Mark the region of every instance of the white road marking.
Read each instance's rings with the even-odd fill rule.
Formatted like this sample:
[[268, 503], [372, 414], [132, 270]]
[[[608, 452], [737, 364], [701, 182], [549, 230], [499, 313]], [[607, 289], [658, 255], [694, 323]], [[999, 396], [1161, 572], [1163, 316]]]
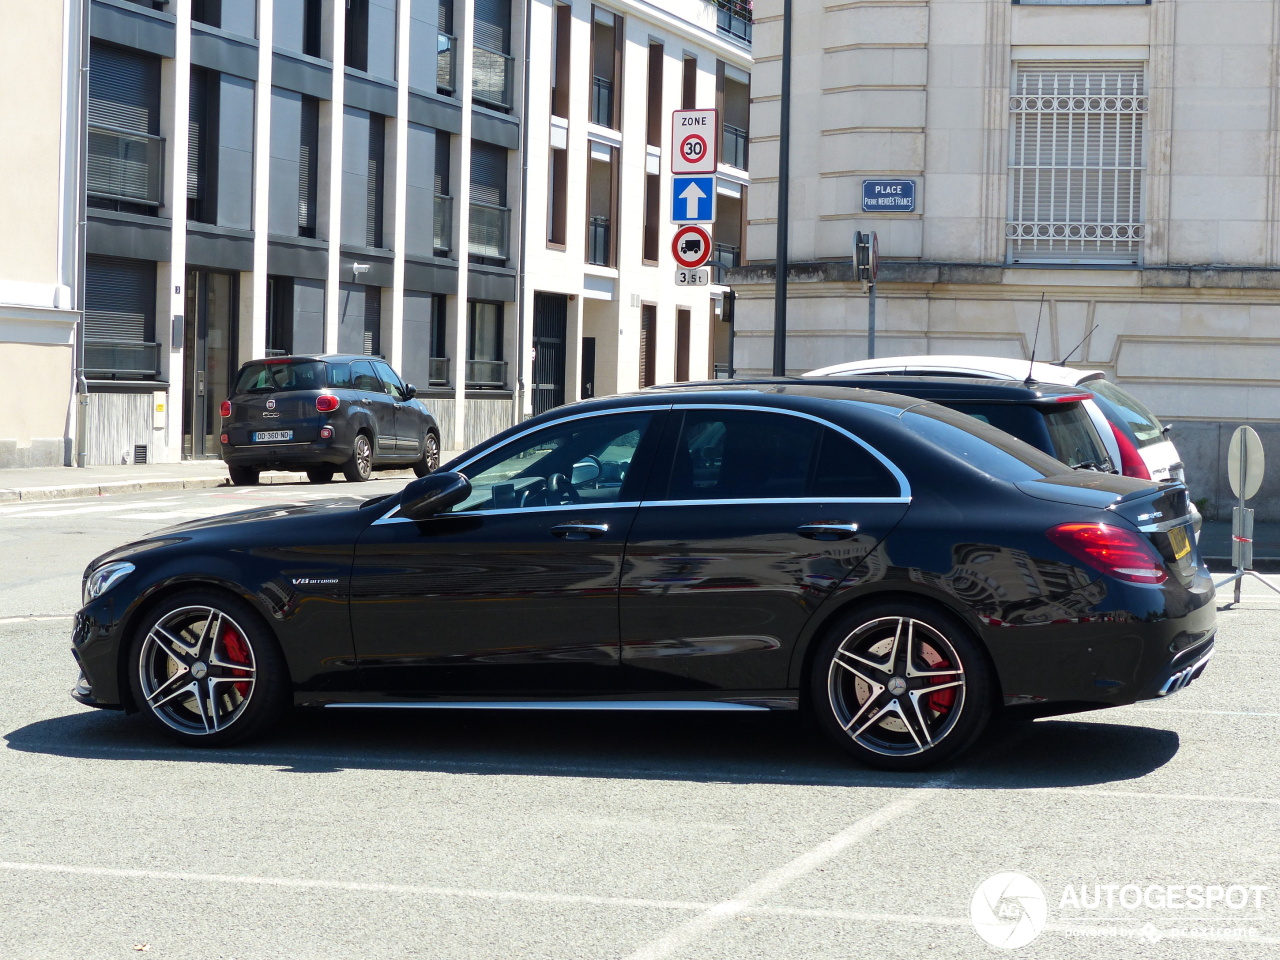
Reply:
[[1273, 718], [1280, 718], [1280, 712], [1244, 711], [1220, 710], [1193, 708], [1151, 707], [1143, 705], [1135, 705], [1135, 711], [1145, 713], [1239, 716]]
[[1201, 804], [1207, 806], [1230, 803], [1280, 805], [1280, 797], [1243, 796], [1239, 795], [1213, 795], [1111, 790], [1076, 787], [1028, 787], [1005, 791], [1014, 794], [1037, 794], [1048, 793], [1099, 797], [1104, 798], [1157, 800]]
[[871, 813], [785, 865], [772, 871], [734, 896], [711, 907], [677, 927], [666, 935], [632, 954], [630, 960], [659, 960], [675, 953], [712, 929], [745, 912], [758, 908], [763, 901], [779, 892], [782, 888], [808, 874], [888, 823], [914, 810], [926, 800], [939, 794], [954, 778], [954, 774], [927, 781], [925, 785]]
[[72, 620], [74, 619], [74, 615], [69, 614], [67, 615], [35, 615], [0, 618], [0, 625], [17, 623]]

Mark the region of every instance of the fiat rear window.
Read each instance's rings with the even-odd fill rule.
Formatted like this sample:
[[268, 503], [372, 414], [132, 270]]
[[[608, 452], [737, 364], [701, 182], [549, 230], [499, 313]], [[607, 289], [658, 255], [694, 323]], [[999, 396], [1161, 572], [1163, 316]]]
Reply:
[[326, 386], [326, 366], [324, 362], [312, 360], [277, 362], [252, 362], [245, 365], [239, 373], [234, 392], [238, 394], [285, 392], [299, 390], [319, 390]]

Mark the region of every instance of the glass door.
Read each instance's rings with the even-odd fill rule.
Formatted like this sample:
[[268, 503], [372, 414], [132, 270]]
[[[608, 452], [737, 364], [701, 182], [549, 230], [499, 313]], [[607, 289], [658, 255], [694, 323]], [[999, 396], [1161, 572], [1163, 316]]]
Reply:
[[235, 344], [237, 317], [238, 280], [237, 274], [189, 268], [187, 275], [184, 346], [183, 458], [217, 458], [220, 452], [220, 403], [229, 396], [232, 378], [237, 367]]

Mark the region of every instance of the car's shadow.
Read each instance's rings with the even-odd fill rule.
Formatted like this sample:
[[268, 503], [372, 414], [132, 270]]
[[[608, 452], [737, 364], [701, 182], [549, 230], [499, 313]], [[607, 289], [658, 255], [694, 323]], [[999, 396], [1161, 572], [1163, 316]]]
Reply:
[[267, 739], [226, 749], [192, 749], [175, 745], [139, 717], [103, 712], [80, 712], [33, 723], [6, 734], [8, 749], [73, 758], [186, 761], [273, 766], [289, 772], [321, 773], [347, 769], [401, 770], [486, 774], [874, 787], [947, 786], [968, 789], [1020, 789], [1092, 785], [1137, 779], [1171, 761], [1179, 747], [1178, 734], [1169, 730], [1089, 719], [1063, 718], [994, 726], [974, 749], [953, 763], [919, 774], [892, 774], [863, 767], [841, 754], [793, 713], [746, 716], [658, 713], [551, 713], [531, 711], [330, 711], [298, 710]]

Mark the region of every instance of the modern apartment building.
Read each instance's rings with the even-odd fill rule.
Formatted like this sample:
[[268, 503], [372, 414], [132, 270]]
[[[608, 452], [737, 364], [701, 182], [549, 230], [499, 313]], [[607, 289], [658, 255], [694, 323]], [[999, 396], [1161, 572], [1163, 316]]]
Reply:
[[[1080, 342], [1071, 362], [1104, 370], [1174, 425], [1174, 437], [1188, 461], [1197, 495], [1219, 497], [1226, 434], [1239, 422], [1254, 421], [1269, 446], [1280, 440], [1280, 5], [1274, 0], [879, 0], [871, 3], [794, 0], [790, 145], [790, 267], [787, 368], [794, 373], [867, 354], [867, 297], [850, 268], [854, 231], [876, 231], [883, 262], [878, 280], [877, 356], [926, 352], [1029, 356], [1044, 292], [1038, 358], [1063, 358]], [[760, 0], [756, 12], [747, 268], [737, 272], [736, 363], [746, 373], [771, 369], [782, 52], [782, 0]], [[907, 181], [914, 189], [914, 207], [876, 205], [875, 181]]]

